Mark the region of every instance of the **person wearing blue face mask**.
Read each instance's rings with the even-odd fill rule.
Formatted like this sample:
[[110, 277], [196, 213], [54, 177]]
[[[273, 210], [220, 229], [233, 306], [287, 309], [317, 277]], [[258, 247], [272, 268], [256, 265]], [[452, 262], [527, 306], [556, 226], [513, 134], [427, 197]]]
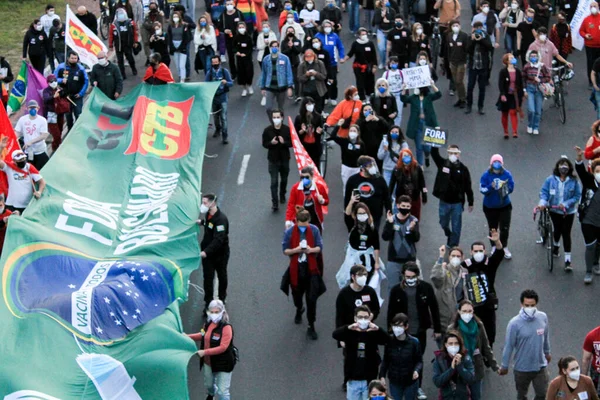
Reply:
[[499, 98], [496, 104], [502, 113], [502, 123], [505, 139], [509, 139], [509, 132], [508, 128], [509, 122], [509, 114], [512, 126], [513, 138], [518, 138], [518, 113], [524, 115], [521, 107], [524, 95], [523, 92], [523, 83], [521, 70], [516, 67], [517, 63], [517, 58], [509, 53], [504, 55], [502, 60], [505, 67], [500, 71], [498, 83], [499, 91]]
[[211, 67], [211, 60], [217, 49], [217, 45], [216, 32], [212, 25], [208, 24], [206, 17], [202, 16], [198, 21], [198, 24], [194, 32], [194, 43], [196, 47], [195, 70], [198, 74], [201, 68], [206, 74]]
[[308, 324], [307, 337], [311, 340], [317, 340], [318, 336], [315, 327], [317, 300], [319, 296], [325, 292], [325, 286], [322, 278], [323, 274], [323, 260], [322, 253], [323, 245], [321, 235], [318, 228], [310, 223], [310, 212], [300, 207], [296, 214], [296, 224], [286, 229], [283, 239], [282, 246], [284, 255], [288, 256], [290, 260], [289, 267], [282, 280], [281, 290], [287, 295], [291, 289], [296, 312], [294, 321], [297, 325], [302, 323], [302, 315], [305, 310], [303, 303], [303, 296], [306, 296], [306, 307]]
[[[390, 183], [394, 171], [398, 163], [402, 157], [400, 153], [404, 150], [408, 149], [408, 145], [400, 127], [395, 125], [390, 128], [389, 133], [383, 137], [378, 150], [377, 157], [378, 159], [383, 161], [382, 166], [383, 176], [389, 187]], [[405, 154], [411, 158], [408, 162], [409, 164], [412, 160], [412, 155]]]
[[318, 181], [314, 179], [314, 168], [311, 166], [307, 166], [301, 169], [300, 182], [290, 190], [290, 195], [286, 210], [286, 228], [290, 228], [294, 223], [295, 215], [297, 207], [302, 207], [309, 212], [314, 226], [317, 226], [321, 234], [323, 229], [323, 221], [324, 217], [323, 208], [329, 204], [329, 199], [327, 189]]
[[390, 95], [394, 97], [397, 111], [395, 117], [389, 122], [401, 127], [402, 119], [403, 102], [401, 98], [403, 81], [403, 75], [399, 59], [395, 56], [389, 57], [388, 69], [383, 73], [382, 77], [387, 83]]
[[[494, 154], [490, 160], [490, 168], [485, 171], [481, 177], [480, 182], [480, 192], [484, 195], [483, 202], [483, 210], [490, 230], [498, 230], [500, 234], [500, 240], [504, 249], [504, 257], [511, 260], [512, 256], [507, 246], [511, 221], [512, 206], [510, 196], [514, 189], [514, 182], [512, 174], [503, 167], [503, 157], [499, 154]], [[495, 244], [491, 242], [492, 246]]]
[[527, 55], [529, 46], [534, 42], [537, 34], [537, 30], [539, 27], [539, 22], [534, 21], [535, 11], [533, 8], [528, 8], [525, 13], [525, 19], [517, 25], [516, 40], [516, 50], [515, 55], [520, 56], [523, 67], [527, 62]]
[[539, 127], [541, 119], [544, 96], [542, 92], [539, 88], [539, 83], [550, 83], [552, 78], [550, 72], [546, 66], [542, 64], [537, 51], [531, 50], [529, 56], [529, 62], [524, 67], [522, 72], [524, 91], [524, 97], [527, 101], [528, 115], [528, 122], [527, 133], [537, 135], [539, 134]]
[[398, 106], [395, 97], [391, 95], [388, 81], [384, 78], [380, 78], [376, 81], [375, 88], [375, 93], [370, 96], [370, 102], [376, 114], [384, 120], [389, 125], [394, 124], [397, 116], [401, 109]]
[[30, 156], [33, 155], [32, 163], [39, 171], [45, 165], [49, 158], [47, 154], [46, 139], [49, 135], [48, 124], [46, 118], [38, 114], [39, 106], [36, 100], [30, 100], [27, 104], [28, 110], [28, 114], [20, 117], [14, 129], [17, 137], [22, 138], [23, 144], [23, 151]]
[[270, 53], [263, 58], [261, 74], [259, 80], [259, 84], [262, 96], [266, 98], [265, 104], [268, 117], [271, 118], [271, 111], [274, 107], [274, 102], [277, 101], [278, 108], [282, 111], [285, 107], [286, 95], [291, 98], [293, 93], [294, 79], [290, 59], [285, 55], [279, 53], [279, 43], [273, 40], [269, 45]]
[[374, 380], [369, 383], [368, 390], [369, 396], [369, 400], [392, 400], [392, 398], [387, 395], [388, 392], [384, 384], [379, 380]]
[[[399, 159], [396, 164], [395, 168], [392, 172], [391, 178], [389, 184], [389, 190], [393, 198], [397, 199], [403, 196], [409, 196], [411, 200], [411, 214], [420, 220], [421, 216], [421, 212], [422, 204], [427, 204], [427, 189], [423, 171], [415, 160], [411, 151], [407, 147], [399, 151]], [[390, 146], [392, 149], [397, 146], [392, 142]]]

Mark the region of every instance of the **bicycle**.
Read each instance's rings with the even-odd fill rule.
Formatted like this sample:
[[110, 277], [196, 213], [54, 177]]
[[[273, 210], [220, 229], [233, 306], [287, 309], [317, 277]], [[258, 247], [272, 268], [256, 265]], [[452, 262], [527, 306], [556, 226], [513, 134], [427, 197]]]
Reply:
[[103, 0], [100, 5], [101, 10], [100, 17], [100, 24], [99, 28], [100, 34], [103, 40], [107, 40], [109, 35], [110, 26], [112, 22], [111, 14], [112, 15], [111, 11], [114, 7], [114, 0]]
[[574, 75], [573, 71], [565, 65], [554, 67], [556, 64], [556, 60], [552, 62], [553, 66], [551, 69], [553, 74], [554, 92], [554, 104], [556, 108], [558, 108], [560, 119], [563, 125], [566, 123], [566, 113], [565, 96], [565, 92], [562, 81], [567, 81], [572, 79]]
[[551, 273], [553, 270], [554, 258], [552, 253], [553, 249], [553, 227], [548, 208], [544, 207], [544, 209], [534, 208], [534, 213], [533, 217], [534, 221], [538, 212], [540, 216], [537, 227], [540, 237], [537, 243], [546, 246], [547, 254], [547, 258], [548, 268]]
[[433, 69], [436, 70], [437, 68], [437, 64], [438, 58], [440, 54], [441, 44], [441, 34], [439, 26], [439, 18], [431, 16], [431, 20], [425, 24], [432, 26], [432, 32], [430, 38], [430, 47], [431, 59], [430, 61]]

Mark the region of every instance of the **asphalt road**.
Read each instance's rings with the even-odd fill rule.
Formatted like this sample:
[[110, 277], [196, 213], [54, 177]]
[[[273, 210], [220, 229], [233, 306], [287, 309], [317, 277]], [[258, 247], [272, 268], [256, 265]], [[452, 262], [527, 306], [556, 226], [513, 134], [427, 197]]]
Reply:
[[[206, 153], [218, 156], [204, 159], [203, 192], [216, 192], [220, 197], [219, 205], [229, 218], [231, 230], [230, 239], [232, 250], [229, 265], [229, 285], [228, 308], [235, 331], [235, 343], [241, 353], [241, 361], [233, 372], [232, 393], [234, 399], [252, 400], [267, 399], [345, 399], [340, 387], [342, 380], [342, 356], [330, 334], [334, 328], [335, 299], [338, 292], [334, 277], [343, 259], [347, 233], [343, 223], [339, 149], [334, 149], [327, 177], [331, 201], [330, 212], [326, 219], [324, 237], [325, 281], [329, 289], [319, 300], [316, 328], [320, 336], [316, 342], [306, 340], [306, 325], [294, 325], [294, 304], [279, 291], [279, 282], [289, 260], [281, 253], [281, 241], [284, 228], [284, 212], [271, 213], [266, 151], [261, 145], [261, 134], [268, 121], [255, 85], [255, 95], [242, 99], [239, 87], [234, 87], [229, 96], [229, 124], [230, 144], [225, 146], [209, 132]], [[448, 82], [443, 76], [438, 84], [444, 95], [435, 105], [440, 125], [448, 131], [452, 142], [461, 146], [463, 162], [470, 168], [474, 181], [475, 209], [472, 214], [464, 213], [462, 244], [467, 249], [472, 241], [485, 239], [487, 228], [477, 184], [493, 153], [504, 155], [505, 166], [515, 177], [515, 191], [511, 196], [514, 208], [509, 243], [514, 260], [502, 262], [495, 285], [501, 301], [498, 316], [498, 339], [494, 350], [497, 360], [501, 358], [506, 324], [519, 310], [519, 294], [523, 289], [534, 288], [540, 295], [539, 309], [549, 314], [553, 360], [549, 374], [556, 376], [558, 357], [570, 354], [580, 358], [583, 338], [590, 329], [598, 325], [599, 312], [596, 302], [600, 278], [591, 285], [584, 286], [583, 242], [579, 222], [574, 225], [573, 274], [563, 273], [561, 258], [553, 273], [548, 272], [543, 248], [535, 244], [536, 227], [531, 218], [543, 179], [550, 174], [557, 159], [564, 153], [574, 160], [573, 145], [585, 145], [595, 114], [589, 99], [585, 70], [585, 54], [576, 51], [569, 59], [575, 63], [576, 76], [568, 87], [566, 125], [561, 125], [557, 112], [546, 102], [539, 137], [526, 134], [524, 124], [519, 127], [519, 139], [503, 140], [499, 113], [494, 106], [498, 96], [496, 84], [502, 51], [496, 52], [491, 86], [487, 88], [485, 115], [467, 115], [451, 106], [457, 99], [447, 94]], [[430, 202], [423, 207], [418, 257], [422, 264], [426, 280], [445, 236], [438, 224], [438, 201], [430, 195]], [[484, 382], [484, 399], [501, 400], [516, 398], [513, 376], [500, 377], [489, 371]], [[185, 330], [190, 333], [199, 330], [203, 300], [191, 287], [189, 299], [181, 308]], [[203, 382], [195, 357], [189, 367], [190, 399], [205, 399]], [[433, 343], [431, 339], [425, 356], [424, 389], [431, 400], [438, 397], [431, 379], [431, 364]], [[339, 88], [355, 83], [350, 64], [341, 67]], [[424, 172], [428, 186], [432, 191], [436, 170], [434, 165]], [[239, 175], [243, 157], [250, 158], [242, 184]], [[462, 0], [464, 26], [471, 17], [468, 3]], [[298, 106], [289, 102], [284, 112], [293, 117], [297, 114]], [[289, 186], [297, 181], [296, 165], [292, 165]], [[192, 282], [202, 286], [201, 272], [192, 273]], [[140, 77], [129, 77], [126, 89], [138, 83]], [[345, 30], [342, 37], [348, 46], [353, 37]], [[192, 81], [204, 79], [192, 73]]]

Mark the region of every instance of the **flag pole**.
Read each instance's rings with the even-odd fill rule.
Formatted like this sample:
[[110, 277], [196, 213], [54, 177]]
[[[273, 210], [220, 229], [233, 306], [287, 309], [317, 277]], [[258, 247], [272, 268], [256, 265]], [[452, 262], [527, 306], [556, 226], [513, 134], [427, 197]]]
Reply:
[[67, 3], [66, 9], [65, 22], [66, 20], [65, 27], [65, 42], [64, 57], [64, 61], [66, 61], [67, 57], [67, 49], [68, 47], [66, 43], [66, 35], [68, 34], [69, 24], [68, 26], [69, 22], [68, 13], [70, 9], [69, 5]]

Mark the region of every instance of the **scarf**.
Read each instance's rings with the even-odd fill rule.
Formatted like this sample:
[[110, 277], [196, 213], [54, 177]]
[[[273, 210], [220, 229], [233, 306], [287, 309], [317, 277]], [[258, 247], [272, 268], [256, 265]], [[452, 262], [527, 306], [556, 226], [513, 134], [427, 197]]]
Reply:
[[[299, 254], [295, 254], [291, 256], [290, 263], [290, 283], [293, 289], [298, 287], [299, 268], [298, 266]], [[322, 275], [322, 259], [319, 254], [317, 255], [307, 255], [307, 259], [310, 275]], [[295, 248], [299, 246], [300, 242], [300, 230], [296, 224], [292, 229], [292, 234], [290, 242], [290, 248]], [[308, 247], [314, 247], [314, 237], [310, 225], [305, 232], [307, 244]]]
[[467, 325], [460, 317], [458, 320], [458, 325], [464, 341], [465, 347], [468, 351], [468, 353], [472, 358], [475, 350], [477, 346], [477, 340], [479, 332], [478, 325], [474, 317]]
[[17, 172], [21, 173], [25, 175], [35, 174], [39, 174], [39, 172], [36, 167], [29, 163], [26, 163], [26, 165], [24, 169], [19, 168], [13, 161], [8, 161], [8, 160], [4, 162], [13, 170]]
[[356, 41], [361, 44], [365, 44], [368, 43], [369, 39], [368, 38], [365, 40], [363, 40], [359, 38], [357, 38]]

